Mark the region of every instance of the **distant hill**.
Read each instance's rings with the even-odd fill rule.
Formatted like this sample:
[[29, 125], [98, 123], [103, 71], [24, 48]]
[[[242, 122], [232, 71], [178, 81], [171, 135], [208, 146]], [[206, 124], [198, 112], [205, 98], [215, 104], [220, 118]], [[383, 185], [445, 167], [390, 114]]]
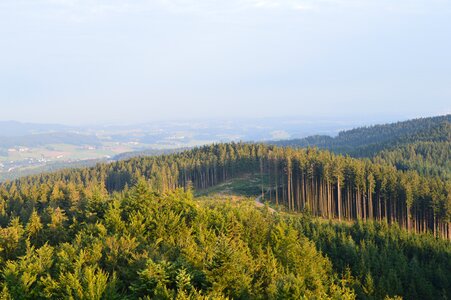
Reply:
[[21, 136], [0, 136], [0, 148], [6, 148], [18, 146], [32, 147], [41, 146], [52, 144], [58, 144], [81, 145], [100, 145], [101, 143], [97, 137], [93, 135], [89, 135], [73, 133], [46, 133], [42, 134], [32, 134]]
[[0, 136], [22, 136], [39, 133], [62, 132], [66, 131], [71, 130], [71, 127], [59, 124], [47, 124], [29, 123], [25, 123], [14, 121], [0, 121]]
[[358, 157], [370, 157], [383, 149], [392, 148], [404, 144], [421, 141], [442, 142], [451, 142], [451, 114], [443, 116], [415, 119], [401, 122], [357, 128], [352, 130], [342, 131], [335, 137], [320, 135], [312, 136], [301, 139], [279, 141], [272, 143], [280, 146], [301, 147], [316, 147], [329, 150], [335, 153], [342, 154], [347, 154]]
[[375, 162], [380, 164], [387, 163], [394, 166], [399, 170], [415, 170], [423, 175], [436, 176], [451, 180], [451, 142], [420, 142], [410, 143], [398, 146], [392, 149], [383, 150], [377, 153], [372, 159]]
[[344, 154], [356, 157], [367, 157], [380, 164], [389, 164], [403, 171], [414, 170], [423, 175], [440, 177], [446, 179], [451, 179], [451, 115], [417, 119], [396, 123], [363, 127], [341, 132], [335, 137], [317, 135], [301, 139], [281, 141], [274, 142], [275, 145], [303, 148], [308, 147], [315, 147], [328, 150], [338, 154]]

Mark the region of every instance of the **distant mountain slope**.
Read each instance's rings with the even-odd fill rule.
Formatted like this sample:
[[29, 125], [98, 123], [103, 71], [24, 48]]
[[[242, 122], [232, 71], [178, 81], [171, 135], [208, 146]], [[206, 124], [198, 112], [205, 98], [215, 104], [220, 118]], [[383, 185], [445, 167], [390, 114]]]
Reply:
[[337, 137], [323, 136], [312, 136], [301, 139], [273, 142], [279, 146], [302, 147], [315, 147], [329, 150], [338, 154], [345, 154], [355, 157], [367, 157], [379, 164], [386, 164], [391, 165], [402, 171], [414, 170], [423, 175], [440, 177], [446, 180], [451, 179], [451, 115], [423, 118], [389, 124], [358, 128], [340, 132]]
[[418, 142], [401, 145], [393, 149], [382, 150], [371, 159], [375, 162], [380, 164], [387, 163], [394, 166], [399, 170], [417, 170], [421, 175], [438, 176], [448, 180], [451, 179], [451, 142]]
[[84, 145], [100, 145], [101, 143], [97, 137], [93, 135], [89, 135], [73, 133], [46, 133], [42, 134], [35, 134], [20, 136], [11, 137], [9, 136], [0, 136], [0, 148], [6, 148], [18, 146], [33, 147], [54, 144]]
[[316, 147], [330, 150], [335, 153], [346, 154], [358, 157], [371, 157], [381, 150], [394, 147], [405, 144], [422, 141], [441, 142], [451, 142], [451, 114], [443, 116], [415, 119], [396, 123], [363, 127], [341, 132], [336, 137], [324, 136], [311, 136], [306, 138], [281, 141], [272, 143], [280, 146], [303, 147]]
[[21, 136], [39, 133], [61, 132], [65, 132], [71, 130], [71, 127], [65, 125], [57, 124], [45, 124], [29, 123], [25, 123], [14, 121], [0, 121], [0, 130], [1, 136]]

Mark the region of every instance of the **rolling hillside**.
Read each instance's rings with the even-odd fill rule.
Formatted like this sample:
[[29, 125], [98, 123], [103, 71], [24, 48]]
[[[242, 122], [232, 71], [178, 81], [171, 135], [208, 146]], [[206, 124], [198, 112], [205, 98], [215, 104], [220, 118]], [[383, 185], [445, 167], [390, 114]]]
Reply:
[[[211, 145], [160, 156], [142, 156], [87, 168], [71, 169], [25, 177], [0, 184], [0, 289], [2, 298], [147, 299], [321, 299], [448, 299], [451, 295], [451, 282], [448, 275], [451, 267], [451, 182], [442, 176], [425, 176], [409, 169], [420, 169], [440, 157], [442, 169], [449, 166], [447, 141], [441, 141], [442, 129], [446, 127], [431, 127], [430, 132], [438, 132], [436, 141], [417, 141], [381, 153], [373, 161], [337, 155], [325, 150], [282, 147], [261, 144], [233, 143]], [[398, 154], [414, 166], [394, 166], [399, 159]], [[256, 203], [256, 199], [271, 204], [271, 209]]]
[[360, 158], [369, 158], [379, 164], [386, 164], [394, 166], [399, 170], [413, 170], [422, 175], [433, 176], [438, 176], [445, 179], [451, 179], [451, 115], [417, 119], [397, 123], [358, 128], [352, 130], [340, 132], [337, 137], [323, 136], [312, 136], [303, 139], [280, 141], [271, 144], [300, 148], [314, 147], [331, 151], [338, 154], [344, 154]]
[[336, 153], [345, 154], [358, 157], [371, 157], [383, 149], [392, 148], [405, 144], [423, 141], [440, 142], [451, 142], [451, 115], [440, 116], [427, 118], [423, 118], [388, 124], [363, 127], [340, 132], [336, 137], [324, 136], [311, 136], [306, 138], [274, 142], [279, 146], [302, 147], [317, 147], [321, 149], [326, 149]]

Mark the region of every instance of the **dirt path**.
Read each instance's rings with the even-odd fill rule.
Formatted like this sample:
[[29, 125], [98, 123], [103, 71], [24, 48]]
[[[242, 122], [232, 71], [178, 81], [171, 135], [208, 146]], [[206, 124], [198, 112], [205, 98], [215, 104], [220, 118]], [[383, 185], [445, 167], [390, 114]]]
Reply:
[[[255, 202], [257, 207], [264, 207], [265, 205], [265, 204], [261, 202], [262, 195], [258, 196], [255, 200]], [[277, 212], [272, 208], [268, 206], [268, 210], [272, 213], [273, 213]]]

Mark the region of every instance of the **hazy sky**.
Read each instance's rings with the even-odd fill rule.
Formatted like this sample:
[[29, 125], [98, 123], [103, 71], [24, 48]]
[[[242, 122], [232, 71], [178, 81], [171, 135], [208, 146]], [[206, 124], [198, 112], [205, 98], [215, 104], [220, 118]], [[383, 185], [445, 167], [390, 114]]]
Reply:
[[409, 117], [451, 113], [451, 0], [435, 0], [194, 0], [0, 0], [0, 120], [14, 119], [23, 121], [73, 123], [124, 122], [141, 122], [155, 119], [252, 117], [318, 114], [322, 117], [341, 115], [355, 116], [394, 115]]

